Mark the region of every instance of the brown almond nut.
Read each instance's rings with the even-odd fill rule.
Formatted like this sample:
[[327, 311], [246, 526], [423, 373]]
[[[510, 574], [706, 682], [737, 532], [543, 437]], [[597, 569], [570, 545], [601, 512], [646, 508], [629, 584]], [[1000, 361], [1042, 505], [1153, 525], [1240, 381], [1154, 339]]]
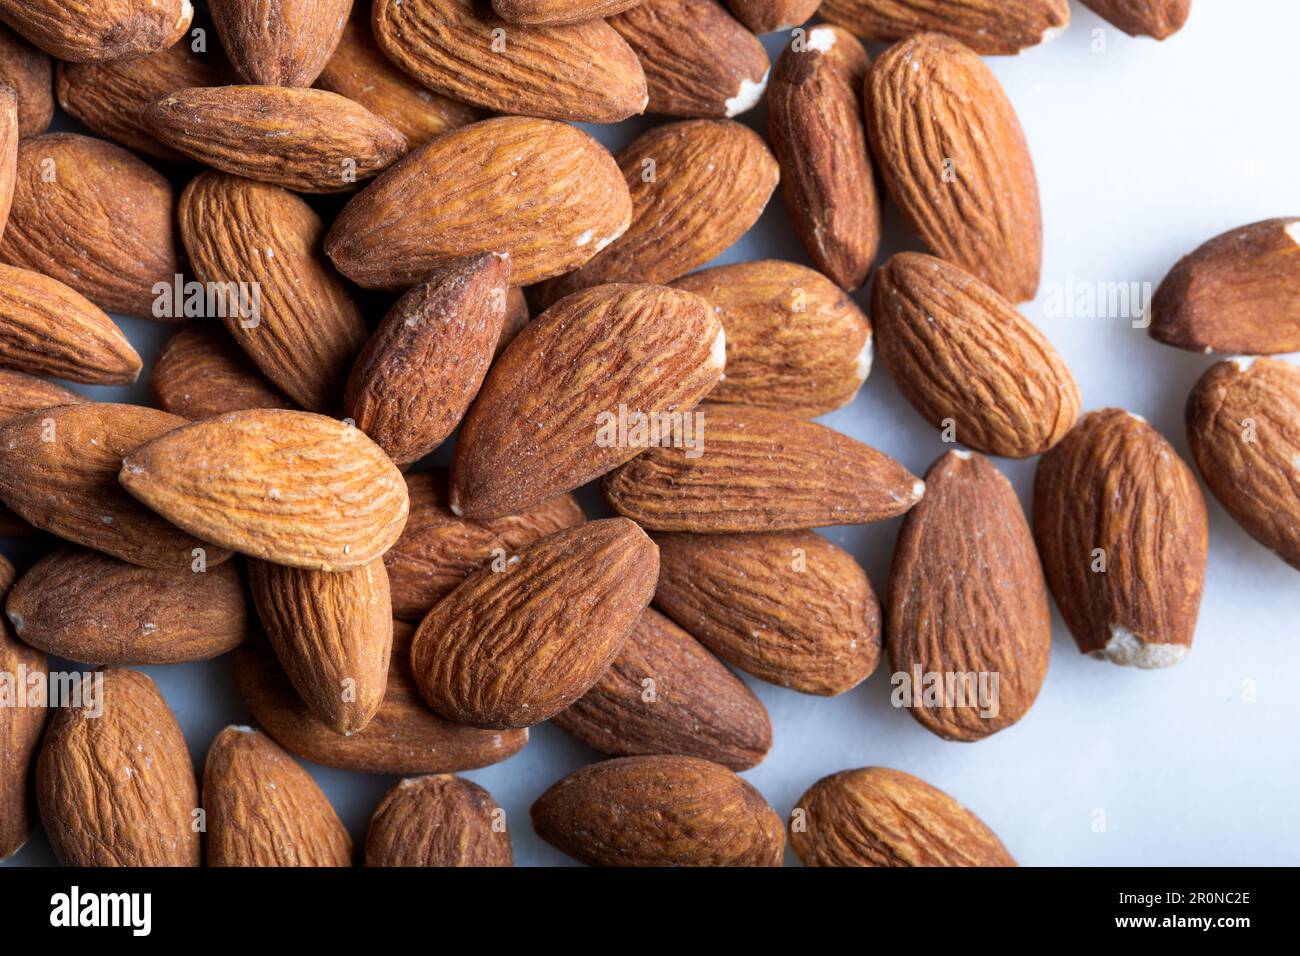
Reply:
[[982, 55], [1011, 55], [1054, 39], [1068, 27], [1070, 20], [1068, 0], [898, 0], [825, 0], [818, 10], [820, 17], [847, 28], [867, 40], [889, 42], [929, 31], [946, 34]]
[[764, 406], [802, 417], [815, 417], [852, 402], [870, 369], [872, 358], [871, 322], [845, 292], [817, 271], [774, 259], [715, 267], [676, 280], [671, 287], [696, 293], [714, 306], [726, 334], [726, 375], [708, 395], [709, 402]]
[[766, 681], [804, 693], [833, 696], [855, 687], [876, 669], [881, 649], [881, 607], [863, 570], [849, 553], [809, 530], [736, 535], [692, 534], [655, 535], [662, 559], [655, 604], [723, 660]]
[[508, 867], [513, 865], [513, 852], [504, 814], [488, 791], [473, 783], [448, 774], [403, 780], [387, 794], [373, 815], [365, 841], [365, 866], [370, 867]]
[[496, 345], [494, 353], [494, 360], [499, 356], [531, 319], [528, 303], [522, 289], [517, 286], [511, 286], [507, 294], [506, 307], [506, 313], [501, 333]]
[[196, 276], [210, 288], [226, 293], [216, 301], [216, 310], [231, 335], [267, 378], [303, 407], [320, 411], [332, 409], [340, 398], [349, 366], [366, 341], [368, 331], [365, 320], [351, 293], [319, 250], [324, 227], [319, 217], [303, 199], [282, 188], [220, 173], [204, 173], [191, 182], [181, 195], [179, 210], [180, 230]]
[[[0, 862], [14, 854], [27, 842], [36, 815], [28, 797], [29, 776], [39, 747], [47, 713], [45, 689], [48, 669], [46, 655], [16, 639], [4, 620], [0, 620], [0, 674], [10, 675], [10, 698], [0, 709]], [[14, 582], [15, 570], [8, 560], [0, 554], [0, 598], [4, 597]]]
[[325, 250], [341, 273], [365, 288], [406, 289], [455, 258], [486, 252], [509, 254], [513, 283], [525, 286], [578, 267], [627, 230], [633, 214], [629, 190], [612, 156], [591, 135], [566, 124], [521, 117], [499, 117], [450, 131], [405, 158], [349, 202], [335, 221], [325, 241]]
[[663, 615], [648, 607], [630, 634], [620, 654], [592, 688], [576, 702], [553, 718], [556, 725], [595, 750], [614, 756], [677, 754], [700, 757], [739, 771], [760, 764], [772, 744], [772, 727], [766, 710], [751, 690], [696, 640]]
[[[1014, 488], [987, 458], [969, 451], [951, 451], [940, 457], [926, 474], [927, 496], [906, 516], [896, 544], [890, 573], [886, 646], [896, 681], [903, 674], [911, 693], [904, 701], [917, 721], [943, 739], [969, 741], [983, 739], [1019, 721], [1033, 705], [1045, 680], [1051, 648], [1051, 624], [1046, 585], [1033, 538]], [[928, 694], [934, 674], [940, 682], [941, 695]]]
[[313, 778], [267, 736], [251, 728], [229, 726], [220, 732], [211, 744], [203, 771], [203, 806], [206, 817], [206, 865], [213, 867], [351, 867], [352, 843], [348, 833]]
[[1149, 36], [1161, 41], [1180, 31], [1190, 15], [1192, 0], [1081, 0], [1085, 5], [1130, 36]]
[[807, 867], [1009, 867], [1018, 865], [998, 838], [980, 819], [948, 795], [912, 775], [879, 766], [841, 772], [824, 777], [801, 796], [791, 820], [790, 845]]
[[145, 673], [123, 669], [109, 669], [83, 675], [79, 689], [81, 707], [58, 707], [51, 717], [36, 767], [37, 797], [41, 819], [55, 856], [66, 866], [99, 867], [152, 867], [200, 866], [201, 846], [197, 820], [199, 801], [194, 768], [179, 724], [152, 680]]
[[433, 711], [459, 723], [496, 728], [525, 727], [547, 720], [587, 692], [616, 658], [633, 626], [651, 599], [658, 571], [658, 549], [633, 522], [617, 518], [591, 522], [541, 539], [504, 562], [504, 571], [490, 565], [473, 572], [432, 610], [418, 628], [412, 647], [412, 667], [422, 695]]
[[236, 72], [247, 83], [271, 86], [308, 87], [316, 80], [338, 44], [352, 8], [352, 0], [214, 0], [209, 5], [218, 36]]
[[16, 187], [17, 171], [17, 155], [20, 132], [19, 128], [18, 103], [15, 93], [12, 88], [0, 86], [0, 237], [2, 237], [8, 220]]
[[363, 567], [336, 573], [280, 566], [261, 561], [249, 561], [249, 581], [258, 614], [287, 676], [309, 709], [334, 732], [349, 735], [365, 727], [379, 710], [387, 684], [392, 637], [392, 613], [388, 579], [382, 560], [376, 559]]
[[584, 22], [593, 19], [606, 18], [638, 4], [643, 0], [492, 0], [492, 7], [497, 16], [508, 22], [529, 25], [554, 25]]
[[366, 727], [347, 736], [338, 733], [316, 717], [294, 690], [266, 640], [251, 640], [234, 655], [236, 680], [242, 696], [257, 723], [285, 749], [311, 762], [352, 771], [385, 774], [418, 774], [468, 771], [503, 761], [522, 750], [530, 738], [527, 729], [485, 730], [452, 723], [434, 714], [424, 704], [411, 672], [410, 647], [415, 628], [407, 622], [393, 621], [393, 645], [386, 690], [379, 709]]
[[438, 448], [460, 423], [484, 380], [502, 332], [507, 302], [510, 269], [508, 257], [492, 253], [484, 253], [448, 264], [411, 289], [391, 308], [358, 357], [347, 383], [344, 405], [345, 414], [378, 444], [399, 467], [406, 467]]
[[[23, 373], [0, 368], [0, 423], [19, 417], [29, 412], [60, 405], [86, 402], [85, 398], [53, 382]], [[3, 270], [0, 268], [0, 283], [3, 283]]]
[[136, 565], [160, 570], [189, 568], [198, 560], [211, 568], [230, 558], [230, 552], [193, 537], [159, 517], [123, 491], [117, 480], [123, 457], [141, 445], [186, 423], [183, 419], [155, 409], [130, 405], [90, 402], [35, 411], [0, 425], [0, 499], [32, 525], [73, 543], [92, 548]]
[[973, 51], [948, 37], [927, 32], [899, 42], [877, 59], [868, 78], [866, 93], [867, 128], [872, 150], [889, 193], [932, 253], [964, 268], [1016, 303], [1035, 298], [1042, 262], [1042, 223], [1037, 180], [1026, 139], [1014, 110], [993, 73]]
[[114, 60], [145, 56], [171, 46], [184, 35], [192, 20], [194, 8], [189, 0], [0, 0], [0, 18], [34, 45], [61, 60], [75, 62]]
[[53, 117], [54, 99], [52, 88], [53, 62], [50, 56], [32, 46], [4, 25], [0, 23], [0, 85], [13, 88], [17, 96], [20, 137], [39, 135], [47, 130]]
[[533, 804], [531, 814], [534, 830], [542, 838], [578, 861], [597, 866], [780, 867], [785, 841], [781, 820], [753, 786], [723, 766], [690, 756], [645, 756], [614, 759], [586, 767], [557, 782]]
[[805, 23], [819, 10], [822, 0], [727, 0], [727, 6], [733, 15], [748, 29], [756, 34], [764, 34], [797, 27]]
[[1187, 432], [1192, 454], [1204, 481], [1225, 509], [1247, 532], [1294, 567], [1300, 570], [1300, 367], [1276, 359], [1236, 359], [1215, 364], [1202, 376], [1192, 391], [1186, 407]]
[[1034, 486], [1033, 527], [1046, 578], [1059, 610], [1081, 651], [1096, 659], [1145, 668], [1175, 665], [1190, 651], [1206, 573], [1208, 534], [1204, 499], [1191, 471], [1165, 439], [1142, 419], [1117, 408], [1091, 413], [1038, 463]]
[[190, 420], [198, 420], [237, 410], [256, 408], [292, 408], [290, 400], [265, 378], [225, 332], [208, 324], [198, 323], [182, 328], [165, 343], [156, 360], [150, 375], [151, 394], [156, 404], [164, 410]]
[[493, 15], [487, 5], [468, 0], [374, 0], [372, 18], [375, 37], [389, 59], [428, 88], [446, 97], [497, 112], [576, 122], [613, 123], [643, 112], [647, 102], [646, 79], [636, 55], [608, 24], [599, 19], [567, 25], [527, 26], [508, 24]]
[[0, 261], [39, 272], [70, 286], [103, 309], [149, 319], [158, 318], [156, 284], [170, 285], [181, 271], [179, 243], [174, 219], [175, 195], [170, 183], [146, 163], [112, 143], [72, 133], [52, 133], [23, 140], [19, 145], [17, 182], [9, 222], [0, 245]]
[[407, 516], [408, 498], [401, 474], [382, 451], [358, 429], [324, 416], [288, 410], [245, 410], [182, 426], [137, 448], [123, 459], [118, 480], [129, 493], [173, 523], [223, 547], [279, 564], [325, 571], [345, 571], [365, 565], [382, 555], [400, 535]]
[[34, 529], [3, 504], [0, 504], [0, 537], [24, 537], [34, 533]]
[[610, 232], [613, 241], [598, 240], [596, 254], [583, 266], [538, 288], [538, 300], [548, 305], [580, 289], [611, 282], [670, 282], [713, 259], [732, 245], [759, 219], [777, 183], [779, 174], [775, 159], [759, 135], [733, 121], [698, 120], [664, 125], [645, 132], [619, 154], [618, 163], [630, 191], [632, 211], [631, 224], [620, 237]]
[[1199, 352], [1270, 354], [1300, 351], [1300, 218], [1277, 218], [1234, 229], [1207, 242], [1179, 261], [1159, 286], [1152, 301], [1149, 334], [1162, 343]]
[[1043, 453], [1060, 441], [1079, 419], [1081, 396], [1070, 370], [1043, 333], [992, 288], [956, 266], [925, 254], [902, 253], [893, 257], [875, 276], [873, 309], [881, 354], [901, 392], [929, 423], [945, 431], [945, 437], [981, 451], [1010, 458], [1026, 458]]
[[652, 447], [605, 477], [603, 484], [604, 497], [617, 512], [653, 530], [713, 533], [788, 530], [872, 522], [900, 516], [923, 496], [925, 484], [888, 456], [832, 429], [760, 407], [709, 405], [700, 406], [695, 447]]
[[[709, 304], [696, 295], [659, 286], [611, 284], [584, 290], [558, 302], [524, 329], [491, 370], [462, 425], [455, 447], [451, 474], [450, 509], [460, 517], [493, 518], [521, 512], [587, 483], [637, 455], [657, 438], [647, 431], [653, 425], [659, 440], [672, 441], [682, 428], [681, 419], [718, 383], [725, 361], [725, 335]], [[642, 436], [634, 433], [635, 421], [643, 421]], [[673, 428], [674, 435], [664, 435], [659, 428]]]
[[394, 616], [418, 622], [470, 572], [502, 555], [508, 555], [545, 536], [582, 524], [586, 520], [576, 499], [570, 494], [560, 495], [516, 515], [482, 521], [455, 516], [448, 504], [448, 474], [445, 468], [406, 475], [411, 512], [402, 535], [384, 557], [390, 580]]
[[129, 665], [169, 664], [208, 660], [232, 650], [244, 640], [246, 629], [245, 599], [240, 573], [231, 561], [216, 567], [160, 569], [142, 568], [87, 549], [69, 546], [56, 550], [34, 565], [16, 584], [5, 603], [5, 612], [16, 634], [26, 643], [62, 658], [90, 664]]

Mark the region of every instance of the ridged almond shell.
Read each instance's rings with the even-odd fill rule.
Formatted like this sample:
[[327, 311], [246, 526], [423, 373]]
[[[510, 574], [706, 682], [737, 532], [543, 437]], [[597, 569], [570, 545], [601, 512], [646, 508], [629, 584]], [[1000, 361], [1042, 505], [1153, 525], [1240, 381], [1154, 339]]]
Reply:
[[87, 401], [84, 397], [54, 382], [24, 373], [0, 368], [0, 423], [21, 416], [29, 412], [64, 404], [78, 404]]
[[115, 60], [145, 56], [171, 46], [185, 34], [193, 18], [194, 8], [189, 0], [6, 0], [0, 0], [0, 18], [34, 45], [61, 60], [72, 62]]
[[[47, 715], [46, 698], [42, 696], [23, 697], [0, 708], [0, 862], [14, 854], [27, 842], [36, 814], [28, 795], [30, 777], [35, 761]], [[4, 621], [0, 619], [0, 673], [12, 676], [12, 693], [27, 695], [34, 686], [44, 689], [48, 668], [45, 654], [18, 640]], [[0, 598], [8, 592], [15, 579], [15, 570], [6, 558], [0, 555]]]
[[867, 40], [891, 42], [919, 33], [932, 31], [950, 36], [982, 55], [1012, 55], [1050, 40], [1065, 29], [1071, 20], [1068, 0], [825, 0], [817, 11], [821, 17], [847, 28]]
[[150, 374], [150, 390], [155, 403], [164, 410], [190, 420], [198, 420], [237, 410], [256, 408], [292, 408], [290, 400], [261, 374], [247, 356], [223, 330], [203, 323], [197, 323], [180, 329], [163, 345]]
[[508, 867], [514, 865], [510, 836], [504, 814], [488, 791], [474, 783], [448, 774], [405, 779], [387, 793], [372, 817], [365, 843], [365, 866], [370, 867]]
[[529, 25], [549, 25], [575, 23], [593, 19], [606, 18], [637, 4], [643, 0], [493, 0], [492, 7], [497, 16], [510, 23]]
[[6, 26], [0, 23], [0, 85], [11, 87], [17, 95], [19, 130], [22, 137], [39, 135], [47, 130], [53, 117], [54, 107], [54, 96], [52, 88], [53, 62], [49, 55], [29, 44]]
[[315, 81], [338, 44], [353, 5], [353, 0], [213, 0], [209, 5], [212, 18], [223, 47], [240, 77], [247, 83], [288, 87], [309, 87]]

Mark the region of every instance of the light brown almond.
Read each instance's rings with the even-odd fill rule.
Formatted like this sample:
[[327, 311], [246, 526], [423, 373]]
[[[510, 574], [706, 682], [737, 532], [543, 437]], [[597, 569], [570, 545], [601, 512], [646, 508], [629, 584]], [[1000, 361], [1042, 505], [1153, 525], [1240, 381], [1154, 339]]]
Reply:
[[[46, 655], [16, 639], [4, 620], [0, 620], [0, 674], [10, 675], [9, 699], [0, 709], [0, 862], [14, 854], [27, 842], [35, 816], [35, 809], [28, 797], [29, 783], [47, 714], [45, 687], [48, 669]], [[6, 558], [0, 555], [0, 599], [6, 595], [15, 579], [15, 570]]]
[[7, 0], [0, 0], [0, 18], [34, 45], [61, 60], [76, 62], [114, 60], [145, 56], [171, 46], [181, 38], [190, 25], [195, 9], [189, 0]]
[[32, 46], [4, 25], [0, 23], [0, 84], [14, 89], [17, 97], [20, 135], [24, 137], [39, 135], [47, 130], [54, 113], [54, 97], [52, 89], [53, 61], [48, 54]]
[[83, 403], [87, 399], [53, 382], [23, 373], [0, 368], [0, 423], [21, 416], [29, 412], [59, 405]]
[[225, 332], [211, 325], [200, 322], [181, 329], [166, 342], [156, 359], [150, 375], [150, 390], [155, 403], [164, 410], [190, 420], [198, 420], [237, 410], [256, 408], [292, 408], [290, 400], [265, 378]]
[[469, 781], [447, 774], [403, 780], [387, 794], [372, 817], [365, 844], [365, 865], [369, 867], [506, 867], [514, 865], [510, 836], [504, 813], [485, 789]]
[[950, 36], [982, 55], [1011, 55], [1049, 41], [1065, 30], [1071, 20], [1068, 0], [825, 0], [818, 9], [819, 16], [845, 27], [867, 40], [890, 42], [920, 33], [932, 31]]
[[805, 23], [818, 11], [823, 0], [727, 0], [727, 6], [733, 15], [748, 29], [756, 34], [764, 34], [797, 27]]
[[288, 87], [309, 87], [316, 80], [339, 42], [353, 5], [352, 0], [213, 0], [209, 5], [216, 30], [236, 72], [246, 83]]
[[606, 18], [638, 4], [643, 0], [492, 0], [492, 7], [497, 16], [508, 22], [529, 25], [548, 25], [577, 23], [593, 19]]

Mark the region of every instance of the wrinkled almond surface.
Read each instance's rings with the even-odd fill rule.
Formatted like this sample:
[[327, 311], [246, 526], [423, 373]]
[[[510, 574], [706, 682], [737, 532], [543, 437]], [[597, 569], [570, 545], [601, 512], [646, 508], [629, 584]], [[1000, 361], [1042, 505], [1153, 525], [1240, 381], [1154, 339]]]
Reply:
[[49, 55], [29, 44], [6, 26], [0, 23], [0, 84], [15, 90], [18, 106], [18, 121], [20, 136], [27, 137], [44, 133], [52, 120], [54, 109], [54, 97], [52, 89], [53, 61]]
[[372, 867], [500, 867], [513, 865], [513, 853], [504, 814], [487, 790], [469, 781], [445, 774], [403, 780], [386, 795], [372, 817], [365, 844], [365, 866]]
[[817, 12], [824, 18], [847, 28], [865, 39], [890, 42], [919, 33], [932, 31], [950, 36], [982, 55], [1010, 55], [1048, 41], [1068, 26], [1070, 19], [1068, 0], [825, 0]]
[[308, 87], [315, 81], [338, 44], [353, 4], [352, 0], [217, 0], [210, 4], [212, 18], [222, 45], [239, 75], [246, 83], [290, 87]]
[[237, 410], [255, 408], [289, 408], [293, 403], [266, 379], [224, 331], [209, 324], [197, 323], [177, 331], [160, 351], [150, 374], [150, 390], [155, 403], [164, 410], [190, 420], [197, 420]]
[[[21, 707], [15, 700], [0, 708], [0, 862], [14, 854], [27, 842], [36, 812], [28, 796], [29, 783], [47, 714], [45, 697], [27, 701]], [[5, 620], [0, 620], [0, 672], [12, 676], [15, 692], [32, 680], [43, 683], [48, 669], [45, 654], [16, 639]], [[15, 570], [8, 560], [0, 554], [0, 599], [8, 592], [15, 579]]]
[[145, 56], [171, 46], [181, 38], [190, 25], [195, 9], [189, 0], [16, 0], [0, 0], [0, 18], [32, 43], [61, 60], [76, 62], [114, 60]]

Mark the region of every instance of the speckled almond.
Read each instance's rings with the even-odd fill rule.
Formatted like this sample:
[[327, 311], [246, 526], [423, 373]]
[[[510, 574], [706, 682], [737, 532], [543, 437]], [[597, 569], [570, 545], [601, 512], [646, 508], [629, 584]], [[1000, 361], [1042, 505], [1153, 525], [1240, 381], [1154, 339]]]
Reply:
[[49, 55], [31, 45], [4, 25], [0, 23], [0, 84], [14, 89], [18, 103], [19, 132], [22, 137], [39, 135], [47, 130], [53, 117], [54, 97], [52, 89], [53, 61]]
[[386, 795], [372, 817], [365, 844], [365, 865], [369, 867], [506, 867], [514, 865], [510, 836], [504, 813], [488, 791], [470, 781], [445, 774], [403, 780]]
[[[16, 639], [5, 621], [0, 620], [0, 673], [12, 676], [11, 692], [25, 695], [0, 707], [0, 862], [14, 854], [27, 842], [35, 816], [35, 809], [28, 796], [30, 778], [44, 727], [47, 713], [45, 696], [26, 696], [32, 686], [44, 687], [48, 668], [45, 654]], [[15, 580], [15, 570], [6, 558], [0, 555], [0, 598], [4, 597]]]
[[239, 76], [247, 83], [289, 87], [308, 87], [316, 80], [339, 42], [353, 5], [353, 0], [211, 0], [209, 7], [221, 43]]
[[982, 55], [1012, 55], [1050, 40], [1066, 29], [1070, 21], [1069, 0], [825, 0], [817, 10], [821, 17], [847, 28], [867, 40], [890, 42], [919, 33], [932, 31], [950, 36]]
[[35, 0], [0, 0], [0, 18], [30, 42], [61, 60], [76, 62], [114, 60], [145, 56], [171, 46], [182, 37], [192, 21], [194, 9], [190, 0]]
[[261, 374], [249, 359], [222, 329], [201, 322], [183, 328], [173, 335], [160, 351], [150, 374], [150, 390], [155, 403], [164, 410], [190, 420], [197, 420], [243, 409], [292, 407], [290, 400]]

